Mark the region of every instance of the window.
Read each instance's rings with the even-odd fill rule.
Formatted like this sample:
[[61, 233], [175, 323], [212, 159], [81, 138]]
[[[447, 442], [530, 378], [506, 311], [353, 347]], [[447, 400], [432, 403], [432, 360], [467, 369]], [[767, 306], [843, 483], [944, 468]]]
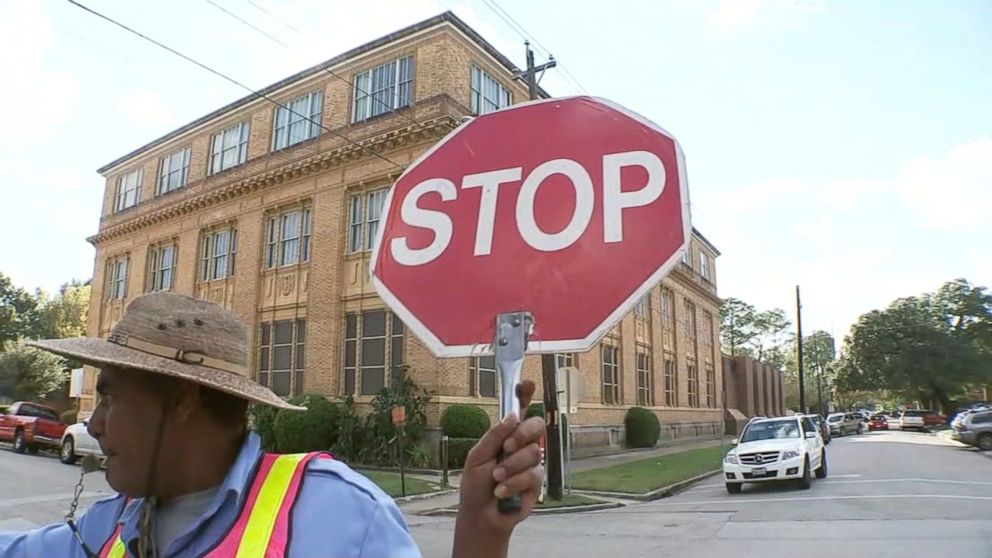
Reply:
[[511, 103], [511, 94], [503, 85], [489, 74], [476, 66], [471, 67], [471, 111], [475, 114], [484, 114], [508, 107]]
[[708, 257], [706, 253], [700, 250], [699, 255], [699, 271], [701, 276], [705, 279], [709, 280]]
[[[496, 397], [496, 364], [494, 356], [484, 356], [470, 359], [470, 367], [469, 371], [470, 375], [470, 396], [492, 397]], [[476, 386], [478, 386], [478, 391], [476, 394]]]
[[276, 107], [272, 146], [273, 152], [319, 136], [322, 111], [322, 105], [323, 95], [321, 91], [316, 91], [291, 100], [284, 106]]
[[714, 331], [715, 327], [714, 318], [713, 314], [708, 310], [704, 312], [704, 327], [706, 327], [706, 331], [704, 337], [705, 342], [707, 346], [711, 347], [715, 345], [715, 335]]
[[642, 320], [646, 320], [649, 318], [650, 308], [650, 293], [641, 298], [636, 304], [634, 310], [635, 315], [638, 319]]
[[259, 383], [270, 388], [279, 396], [300, 395], [304, 389], [305, 350], [306, 332], [306, 319], [284, 320], [261, 324], [260, 339], [259, 374]]
[[396, 315], [383, 310], [372, 310], [359, 313], [348, 313], [345, 317], [345, 342], [343, 395], [355, 395], [356, 386], [360, 395], [375, 395], [387, 385], [386, 367], [388, 363], [390, 371], [388, 378], [392, 380], [399, 380], [403, 367], [405, 326]]
[[244, 163], [247, 157], [247, 149], [250, 125], [247, 121], [234, 125], [214, 135], [211, 141], [210, 174], [215, 174]]
[[686, 298], [684, 302], [685, 314], [686, 314], [684, 324], [684, 334], [691, 339], [695, 339], [696, 337], [697, 326], [696, 313], [696, 306], [692, 301]]
[[190, 160], [190, 148], [187, 147], [162, 158], [160, 165], [159, 181], [157, 186], [156, 195], [162, 195], [173, 191], [183, 187], [187, 183]]
[[176, 245], [171, 243], [151, 247], [149, 250], [148, 261], [148, 278], [147, 291], [166, 291], [171, 289], [174, 285], [174, 280], [176, 261]]
[[688, 249], [682, 253], [682, 263], [690, 267], [692, 267], [692, 260], [691, 253]]
[[137, 169], [119, 177], [117, 187], [114, 207], [114, 211], [118, 212], [134, 206], [140, 201], [140, 191], [143, 174], [143, 169]]
[[557, 364], [558, 368], [573, 367], [577, 367], [578, 360], [576, 353], [556, 353]]
[[308, 262], [310, 257], [310, 244], [312, 229], [312, 211], [310, 207], [303, 207], [268, 217], [266, 232], [265, 268], [271, 268]]
[[237, 230], [233, 228], [225, 228], [204, 233], [201, 237], [201, 252], [199, 280], [204, 282], [226, 278], [234, 275], [237, 246]]
[[699, 407], [699, 388], [698, 365], [694, 360], [687, 360], [688, 388], [688, 398], [690, 407]]
[[126, 297], [129, 262], [129, 257], [125, 255], [109, 259], [107, 263], [105, 279], [106, 289], [106, 299], [111, 300], [120, 300]]
[[643, 406], [654, 406], [653, 389], [653, 385], [651, 373], [651, 355], [649, 350], [640, 347], [636, 355], [637, 379], [637, 404]]
[[410, 105], [412, 100], [413, 62], [412, 57], [407, 56], [373, 68], [355, 76], [354, 104], [352, 122], [355, 123]]
[[606, 344], [602, 344], [601, 349], [602, 379], [602, 396], [604, 404], [612, 404], [616, 405], [621, 404], [619, 378], [619, 351], [618, 347]]
[[678, 405], [677, 394], [677, 372], [674, 354], [669, 353], [664, 354], [664, 394], [666, 406], [674, 407]]
[[382, 211], [388, 189], [384, 188], [351, 196], [349, 206], [349, 228], [348, 253], [356, 253], [371, 250], [380, 224]]
[[706, 363], [706, 406], [712, 408], [716, 408], [715, 385], [715, 369], [713, 363]]

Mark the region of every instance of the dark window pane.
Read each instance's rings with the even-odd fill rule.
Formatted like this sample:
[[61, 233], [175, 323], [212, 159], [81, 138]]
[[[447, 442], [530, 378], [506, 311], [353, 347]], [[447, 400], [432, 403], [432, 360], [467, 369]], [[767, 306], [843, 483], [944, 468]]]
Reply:
[[480, 369], [479, 378], [479, 391], [481, 396], [488, 397], [496, 397], [496, 375], [494, 371], [490, 370]]
[[496, 370], [495, 356], [485, 356], [479, 358], [479, 367], [482, 369]]
[[348, 314], [346, 317], [346, 338], [357, 338], [357, 314]]
[[292, 342], [292, 321], [279, 321], [274, 324], [275, 327], [274, 344], [288, 344]]
[[392, 335], [402, 335], [405, 331], [405, 325], [396, 314], [392, 314]]
[[270, 324], [262, 324], [261, 329], [261, 345], [268, 345], [270, 341]]
[[286, 372], [273, 372], [272, 379], [272, 390], [276, 395], [283, 396], [290, 395], [290, 388], [291, 374], [287, 370]]
[[390, 357], [392, 366], [397, 367], [401, 366], [404, 362], [403, 347], [403, 337], [393, 337], [391, 344], [391, 350]]
[[296, 370], [295, 377], [294, 394], [299, 395], [303, 393], [304, 389], [304, 370]]
[[269, 375], [267, 372], [263, 372], [259, 374], [259, 383], [263, 386], [268, 386], [268, 379]]
[[347, 341], [345, 344], [345, 367], [354, 367], [356, 364], [356, 349], [357, 343], [354, 341]]
[[287, 370], [291, 370], [291, 356], [292, 354], [290, 346], [278, 346], [273, 349], [273, 371]]
[[386, 315], [384, 311], [373, 311], [363, 313], [363, 337], [386, 336]]
[[264, 346], [261, 350], [260, 359], [260, 371], [269, 371], [269, 348]]
[[302, 344], [296, 344], [296, 350], [295, 369], [299, 370], [303, 369], [305, 365], [305, 346]]
[[297, 325], [297, 333], [296, 331], [297, 339], [297, 343], [301, 343], [305, 342], [306, 328], [306, 319], [298, 319], [296, 323]]
[[361, 357], [363, 367], [372, 366], [383, 366], [385, 363], [385, 339], [363, 339]]
[[353, 395], [355, 391], [355, 369], [349, 369], [345, 371], [344, 386], [344, 395]]
[[469, 368], [469, 396], [477, 396], [477, 382], [478, 370], [473, 360], [472, 362], [471, 360]]
[[373, 395], [378, 393], [384, 386], [384, 369], [380, 367], [375, 368], [363, 368], [361, 376], [361, 395]]

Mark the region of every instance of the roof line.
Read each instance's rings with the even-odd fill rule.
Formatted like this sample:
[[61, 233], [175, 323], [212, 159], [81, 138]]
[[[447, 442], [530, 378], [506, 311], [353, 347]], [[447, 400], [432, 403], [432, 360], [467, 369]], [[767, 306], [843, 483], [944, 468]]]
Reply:
[[692, 230], [693, 234], [697, 236], [702, 242], [714, 252], [716, 256], [721, 256], [721, 253], [697, 228], [693, 227]]
[[[506, 68], [512, 75], [520, 71], [511, 61], [465, 22], [450, 10], [383, 36], [283, 79], [264, 88], [230, 103], [160, 137], [97, 169], [98, 173], [102, 174], [126, 161], [223, 115], [260, 98], [259, 93], [266, 96], [305, 78], [309, 77], [364, 53], [378, 48], [406, 37], [446, 22], [451, 24], [477, 44]], [[547, 92], [541, 89], [541, 94], [549, 98]]]

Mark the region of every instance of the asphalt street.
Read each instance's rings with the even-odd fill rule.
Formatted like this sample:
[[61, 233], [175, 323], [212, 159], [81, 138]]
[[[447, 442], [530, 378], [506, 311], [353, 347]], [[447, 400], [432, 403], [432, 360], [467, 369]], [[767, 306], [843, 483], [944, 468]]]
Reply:
[[[960, 447], [939, 436], [905, 432], [880, 432], [836, 439], [828, 446], [829, 478], [817, 481], [805, 492], [788, 485], [747, 485], [742, 495], [728, 495], [717, 476], [671, 498], [601, 512], [533, 517], [516, 530], [511, 549], [513, 558], [599, 558], [620, 552], [624, 558], [673, 556], [703, 558], [739, 555], [773, 558], [861, 556], [876, 558], [915, 556], [992, 556], [992, 455]], [[60, 520], [68, 508], [80, 468], [61, 464], [54, 456], [21, 456], [0, 446], [0, 529], [22, 529]], [[452, 518], [409, 515], [407, 522], [425, 557], [449, 557], [454, 523]], [[112, 493], [99, 472], [86, 476], [83, 505]]]

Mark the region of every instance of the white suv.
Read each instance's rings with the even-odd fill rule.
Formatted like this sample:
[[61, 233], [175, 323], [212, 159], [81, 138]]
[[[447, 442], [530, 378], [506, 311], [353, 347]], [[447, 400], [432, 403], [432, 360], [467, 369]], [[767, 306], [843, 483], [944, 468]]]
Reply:
[[756, 419], [748, 423], [739, 439], [734, 442], [736, 446], [725, 457], [723, 467], [727, 491], [732, 494], [740, 493], [744, 482], [766, 482], [788, 480], [798, 480], [800, 488], [807, 489], [811, 486], [813, 473], [819, 479], [827, 477], [827, 460], [822, 437], [810, 419], [802, 416]]

